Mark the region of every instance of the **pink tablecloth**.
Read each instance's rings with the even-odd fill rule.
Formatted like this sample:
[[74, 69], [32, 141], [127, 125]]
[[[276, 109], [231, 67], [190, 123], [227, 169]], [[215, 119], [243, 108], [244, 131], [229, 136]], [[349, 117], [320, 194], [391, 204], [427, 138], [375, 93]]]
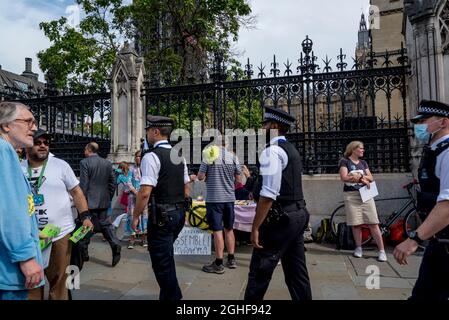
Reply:
[[235, 216], [234, 229], [247, 232], [251, 232], [252, 226], [256, 211], [256, 204], [252, 204], [248, 205], [236, 205], [234, 206]]

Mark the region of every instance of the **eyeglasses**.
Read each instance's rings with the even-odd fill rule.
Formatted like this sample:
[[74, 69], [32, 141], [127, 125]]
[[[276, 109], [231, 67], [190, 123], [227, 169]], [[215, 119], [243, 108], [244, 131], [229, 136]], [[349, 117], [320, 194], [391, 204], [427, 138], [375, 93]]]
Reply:
[[49, 146], [50, 142], [46, 140], [37, 140], [39, 141], [34, 141], [34, 146], [40, 146], [42, 145]]
[[33, 128], [33, 126], [37, 126], [38, 123], [37, 122], [34, 118], [31, 118], [27, 119], [16, 119], [13, 121], [19, 121], [27, 123], [29, 128]]

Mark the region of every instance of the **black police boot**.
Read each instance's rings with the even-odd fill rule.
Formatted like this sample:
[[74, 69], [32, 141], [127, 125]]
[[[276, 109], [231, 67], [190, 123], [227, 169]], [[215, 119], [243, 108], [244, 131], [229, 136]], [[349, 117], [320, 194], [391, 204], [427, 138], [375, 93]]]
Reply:
[[118, 246], [113, 249], [112, 266], [113, 267], [115, 267], [119, 262], [121, 258], [121, 246]]
[[112, 228], [112, 224], [102, 229], [102, 231], [103, 235], [110, 245], [112, 250], [112, 267], [113, 267], [118, 264], [121, 258], [120, 251], [121, 253], [121, 246], [119, 241], [116, 237]]

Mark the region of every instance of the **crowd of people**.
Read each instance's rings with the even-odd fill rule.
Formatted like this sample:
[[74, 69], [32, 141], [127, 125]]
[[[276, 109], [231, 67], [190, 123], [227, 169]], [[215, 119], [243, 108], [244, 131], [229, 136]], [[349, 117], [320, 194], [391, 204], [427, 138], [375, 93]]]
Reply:
[[[306, 262], [303, 234], [310, 221], [303, 193], [301, 157], [296, 147], [285, 138], [296, 118], [279, 109], [265, 107], [263, 129], [277, 131], [261, 154], [258, 167], [249, 169], [240, 163], [235, 155], [228, 148], [226, 139], [203, 151], [204, 159], [196, 176], [189, 173], [186, 161], [175, 163], [170, 158], [172, 149], [169, 138], [174, 126], [173, 119], [160, 116], [149, 116], [146, 131], [148, 150], [135, 152], [134, 167], [124, 161], [114, 170], [111, 162], [98, 156], [99, 146], [94, 141], [86, 145], [78, 180], [69, 164], [50, 153], [51, 134], [37, 128], [37, 122], [27, 106], [17, 102], [0, 102], [0, 163], [2, 175], [0, 186], [0, 300], [45, 299], [43, 287], [47, 278], [49, 285], [49, 300], [70, 300], [70, 293], [66, 285], [67, 267], [74, 264], [80, 267], [89, 259], [88, 247], [91, 235], [100, 231], [112, 250], [112, 268], [121, 260], [121, 246], [108, 216], [115, 191], [119, 185], [123, 191], [119, 201], [127, 215], [126, 230], [129, 235], [128, 249], [133, 249], [138, 239], [149, 251], [153, 270], [160, 288], [160, 300], [180, 300], [183, 296], [177, 279], [173, 245], [185, 224], [185, 213], [191, 206], [189, 183], [197, 179], [206, 183], [206, 217], [214, 239], [215, 259], [202, 267], [203, 272], [221, 274], [238, 266], [235, 256], [234, 205], [235, 200], [254, 199], [257, 204], [251, 235], [252, 253], [245, 296], [246, 301], [262, 301], [266, 292], [274, 270], [281, 260], [287, 287], [293, 300], [312, 300], [312, 293]], [[414, 118], [416, 138], [427, 144], [419, 171], [418, 210], [427, 216], [422, 225], [394, 250], [394, 258], [401, 264], [407, 264], [407, 259], [424, 241], [430, 239], [412, 295], [412, 299], [430, 299], [447, 300], [449, 296], [449, 154], [449, 105], [434, 101], [422, 101]], [[356, 246], [353, 256], [362, 258], [362, 225], [368, 227], [379, 249], [378, 261], [387, 261], [374, 200], [362, 201], [359, 189], [370, 186], [375, 181], [364, 158], [364, 142], [353, 141], [348, 146], [338, 165], [343, 188], [347, 225], [351, 226]], [[69, 239], [79, 229], [88, 235], [74, 243]], [[53, 237], [44, 232], [48, 229], [58, 230]], [[78, 212], [73, 216], [72, 202]], [[225, 247], [227, 251], [226, 262], [224, 257]]]

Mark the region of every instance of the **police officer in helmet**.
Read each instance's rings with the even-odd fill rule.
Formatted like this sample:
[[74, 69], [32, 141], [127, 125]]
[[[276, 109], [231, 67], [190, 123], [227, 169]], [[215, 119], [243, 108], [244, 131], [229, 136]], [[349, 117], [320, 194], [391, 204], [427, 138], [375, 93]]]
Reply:
[[160, 288], [159, 300], [179, 300], [183, 298], [176, 275], [173, 244], [184, 226], [185, 220], [184, 202], [189, 193], [188, 187], [189, 179], [187, 168], [185, 161], [175, 161], [178, 155], [171, 155], [172, 148], [168, 141], [175, 122], [170, 118], [159, 116], [149, 116], [146, 131], [148, 143], [153, 146], [150, 152], [146, 153], [141, 162], [141, 169], [142, 173], [141, 184], [137, 197], [132, 227], [136, 231], [139, 221], [139, 217], [148, 203], [149, 205], [148, 238], [148, 247], [154, 272]]
[[310, 300], [312, 296], [305, 258], [303, 234], [308, 224], [309, 218], [305, 205], [302, 188], [302, 171], [301, 158], [297, 149], [287, 141], [285, 136], [296, 119], [282, 110], [267, 107], [264, 116], [263, 128], [278, 133], [275, 137], [270, 136], [270, 142], [262, 153], [259, 160], [260, 166], [259, 170], [260, 175], [254, 197], [258, 202], [252, 229], [251, 240], [254, 247], [250, 265], [249, 277], [244, 300], [253, 301], [262, 301], [267, 290], [274, 270], [281, 259], [287, 287], [293, 300]]
[[418, 278], [412, 292], [411, 300], [447, 300], [449, 296], [449, 105], [435, 101], [422, 101], [418, 109], [418, 115], [411, 120], [414, 125], [415, 137], [422, 142], [427, 144], [424, 148], [418, 175], [420, 187], [418, 194], [418, 211], [425, 214], [425, 220], [416, 230], [411, 232], [406, 240], [394, 249], [394, 258], [401, 264], [407, 264], [407, 258], [417, 250], [418, 246], [422, 244], [424, 240], [430, 240], [423, 257], [420, 268]]

